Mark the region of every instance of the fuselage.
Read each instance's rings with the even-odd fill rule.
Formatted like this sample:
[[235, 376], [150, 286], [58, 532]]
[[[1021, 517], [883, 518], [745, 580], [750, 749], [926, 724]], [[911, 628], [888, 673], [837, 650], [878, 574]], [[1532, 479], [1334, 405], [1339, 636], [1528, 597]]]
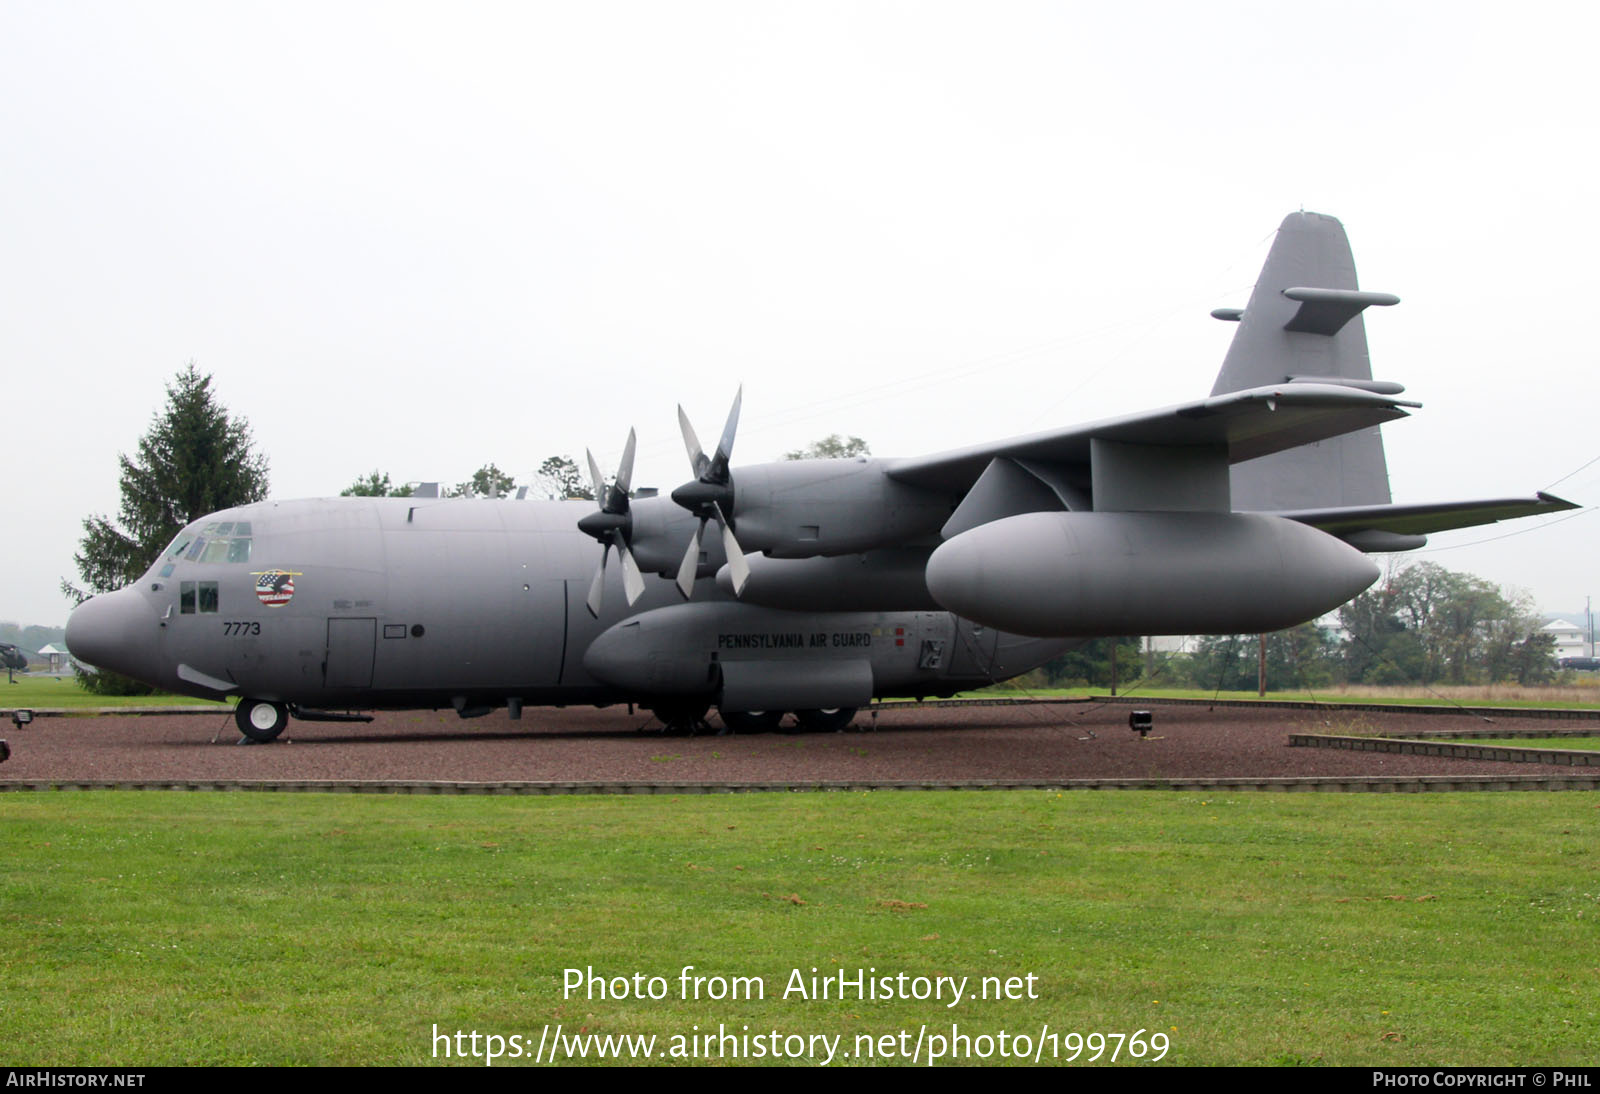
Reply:
[[[801, 694], [818, 706], [844, 706], [869, 694], [945, 694], [1027, 671], [1071, 645], [1071, 641], [1012, 638], [941, 611], [803, 612], [740, 603], [718, 589], [709, 568], [686, 604], [670, 581], [647, 578], [645, 595], [628, 607], [613, 565], [599, 619], [584, 606], [600, 547], [576, 527], [591, 503], [468, 499], [336, 498], [260, 503], [211, 514], [186, 528], [135, 585], [85, 601], [69, 619], [68, 644], [80, 659], [175, 692], [210, 698], [232, 695], [319, 709], [454, 708], [473, 713], [510, 704], [656, 702], [669, 697], [719, 702], [726, 683], [744, 706]], [[689, 539], [693, 518], [669, 511], [663, 517]]]

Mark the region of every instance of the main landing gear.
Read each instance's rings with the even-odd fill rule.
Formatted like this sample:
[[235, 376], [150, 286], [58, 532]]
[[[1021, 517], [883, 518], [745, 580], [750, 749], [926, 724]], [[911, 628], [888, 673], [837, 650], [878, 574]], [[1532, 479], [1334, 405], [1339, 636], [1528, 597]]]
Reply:
[[[791, 729], [782, 731], [794, 733], [813, 732], [839, 732], [848, 727], [857, 712], [856, 708], [827, 708], [794, 711], [796, 725]], [[779, 731], [785, 711], [733, 712], [719, 711], [721, 720], [729, 730], [741, 733], [757, 733]]]

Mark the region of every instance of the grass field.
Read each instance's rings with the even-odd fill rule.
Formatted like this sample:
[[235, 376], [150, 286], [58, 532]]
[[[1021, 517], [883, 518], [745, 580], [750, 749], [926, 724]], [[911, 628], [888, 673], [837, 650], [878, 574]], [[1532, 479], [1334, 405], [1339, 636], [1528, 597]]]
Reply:
[[1451, 743], [1478, 744], [1497, 746], [1575, 750], [1600, 750], [1600, 737], [1570, 737], [1493, 739], [1473, 737], [1469, 740], [1465, 739], [1456, 740]]
[[[661, 1039], [718, 1029], [837, 1035], [853, 1054], [856, 1035], [960, 1031], [966, 1035], [1165, 1032], [1171, 1064], [1592, 1064], [1600, 1007], [1596, 852], [1600, 799], [1588, 794], [1324, 795], [1004, 792], [525, 798], [95, 792], [0, 795], [7, 848], [0, 875], [0, 1035], [8, 1064], [432, 1063], [434, 1027], [537, 1039], [548, 1022], [572, 1034], [653, 1034]], [[1036, 978], [1036, 997], [1005, 1001], [812, 1001], [780, 997], [793, 971], [882, 975]], [[562, 998], [563, 969], [591, 967], [604, 977], [662, 976], [663, 1000]], [[680, 1000], [681, 967], [704, 976], [761, 978], [764, 1000]]]
[[72, 677], [48, 677], [18, 674], [13, 685], [0, 680], [0, 709], [23, 708], [63, 708], [90, 709], [104, 707], [160, 706], [190, 705], [195, 706], [224, 707], [225, 703], [168, 694], [123, 697], [98, 695], [85, 690]]
[[[1447, 706], [1523, 707], [1569, 709], [1600, 709], [1600, 688], [1579, 685], [1522, 688], [1515, 685], [1404, 687], [1344, 686], [1324, 690], [1268, 691], [1264, 698], [1253, 691], [1215, 691], [1197, 689], [1145, 687], [1137, 683], [1119, 688], [1119, 696], [1156, 700], [1167, 698], [1239, 701], [1275, 701]], [[979, 691], [963, 693], [970, 697], [998, 696], [1070, 698], [1109, 694], [1108, 688], [1047, 689], [1025, 688], [1003, 683]]]
[[[1600, 708], [1600, 688], [1582, 685], [1520, 688], [1512, 684], [1487, 687], [1343, 687], [1321, 691], [1269, 691], [1266, 700], [1337, 702], [1521, 707]], [[171, 695], [124, 697], [99, 696], [83, 690], [74, 679], [19, 675], [14, 685], [0, 684], [0, 708], [27, 707], [67, 707], [85, 709], [112, 706], [224, 705], [216, 702]], [[1258, 700], [1256, 692], [1215, 692], [1195, 689], [1147, 688], [1136, 684], [1120, 689], [1123, 695], [1157, 700], [1161, 698]], [[1108, 689], [1029, 689], [1002, 684], [963, 695], [978, 698], [1000, 696], [1052, 698], [1084, 698], [1091, 694], [1103, 694]]]

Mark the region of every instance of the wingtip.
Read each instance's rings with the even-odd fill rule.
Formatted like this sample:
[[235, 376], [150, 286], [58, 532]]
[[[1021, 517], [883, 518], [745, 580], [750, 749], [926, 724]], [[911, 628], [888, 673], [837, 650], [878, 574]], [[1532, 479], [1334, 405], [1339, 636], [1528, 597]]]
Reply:
[[1582, 508], [1580, 504], [1543, 491], [1538, 491], [1536, 496], [1539, 501], [1557, 511]]

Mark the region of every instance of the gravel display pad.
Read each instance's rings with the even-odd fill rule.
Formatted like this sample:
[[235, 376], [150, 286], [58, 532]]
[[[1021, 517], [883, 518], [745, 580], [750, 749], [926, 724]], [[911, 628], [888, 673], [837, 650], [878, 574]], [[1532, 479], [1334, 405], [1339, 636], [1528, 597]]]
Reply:
[[[282, 738], [268, 745], [243, 745], [229, 715], [49, 717], [20, 728], [0, 727], [13, 753], [0, 769], [0, 782], [38, 780], [345, 780], [739, 782], [830, 780], [1029, 780], [1118, 778], [1495, 775], [1523, 765], [1429, 757], [1288, 747], [1289, 732], [1402, 734], [1413, 730], [1488, 729], [1479, 718], [1173, 706], [1150, 703], [1156, 721], [1149, 740], [1129, 731], [1127, 705], [1061, 704], [905, 709], [858, 715], [854, 727], [842, 733], [667, 736], [646, 711], [630, 716], [625, 709], [527, 709], [519, 722], [502, 713], [464, 721], [451, 712], [382, 712], [369, 724], [292, 722]], [[1497, 719], [1498, 727], [1527, 726], [1532, 720]]]

